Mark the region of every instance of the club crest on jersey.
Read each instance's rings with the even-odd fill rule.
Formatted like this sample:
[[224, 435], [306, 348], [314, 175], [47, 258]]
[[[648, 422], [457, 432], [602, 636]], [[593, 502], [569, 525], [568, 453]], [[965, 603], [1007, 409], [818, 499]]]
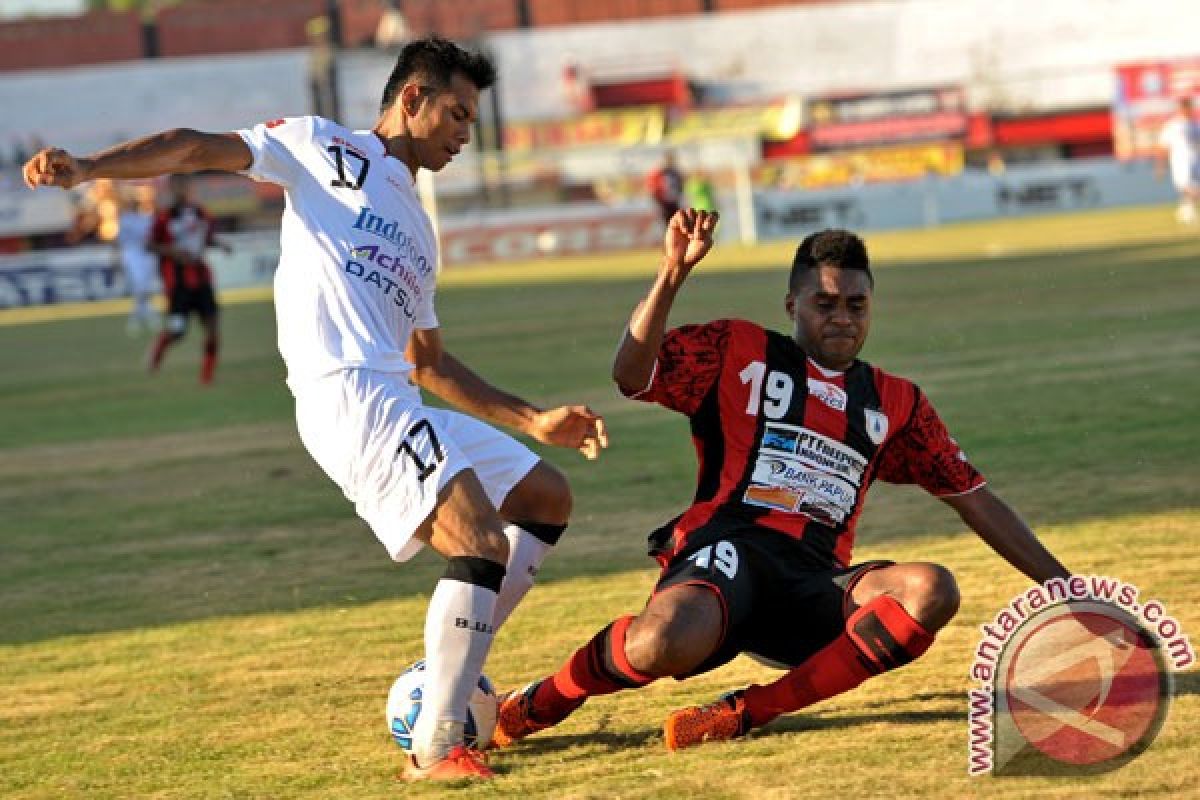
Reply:
[[888, 417], [882, 412], [869, 409], [864, 409], [867, 436], [874, 444], [879, 445], [887, 435], [889, 427]]
[[807, 383], [809, 393], [829, 407], [837, 411], [845, 411], [847, 404], [847, 394], [843, 389], [834, 384], [809, 377]]

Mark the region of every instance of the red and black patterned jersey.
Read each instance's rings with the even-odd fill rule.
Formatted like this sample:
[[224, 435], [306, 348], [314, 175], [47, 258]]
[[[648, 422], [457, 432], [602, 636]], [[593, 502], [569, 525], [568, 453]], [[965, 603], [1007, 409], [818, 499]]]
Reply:
[[211, 271], [204, 260], [205, 249], [211, 244], [213, 235], [213, 221], [206, 211], [198, 206], [184, 203], [172, 206], [159, 212], [155, 218], [151, 233], [150, 240], [153, 244], [169, 245], [174, 249], [188, 256], [183, 259], [175, 259], [164, 256], [159, 261], [164, 293], [169, 296], [177, 287], [192, 290], [212, 285]]
[[896, 483], [915, 483], [937, 497], [966, 493], [983, 486], [984, 478], [971, 466], [927, 399], [915, 385], [858, 360], [844, 373], [826, 371], [810, 360], [793, 339], [742, 320], [721, 320], [702, 325], [688, 325], [666, 333], [649, 387], [632, 396], [688, 415], [699, 462], [696, 494], [691, 508], [652, 536], [651, 553], [664, 564], [685, 546], [689, 536], [710, 526], [755, 525], [799, 539], [815, 567], [850, 564], [856, 523], [870, 485], [877, 478]]

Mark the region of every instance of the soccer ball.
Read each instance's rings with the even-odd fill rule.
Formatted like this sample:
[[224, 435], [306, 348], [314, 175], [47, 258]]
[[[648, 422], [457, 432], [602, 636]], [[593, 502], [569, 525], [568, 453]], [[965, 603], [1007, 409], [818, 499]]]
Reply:
[[[419, 660], [402, 673], [395, 681], [389, 693], [386, 710], [386, 716], [390, 733], [398, 745], [411, 756], [413, 748], [413, 731], [422, 708], [422, 697], [425, 678], [425, 660]], [[469, 703], [465, 728], [465, 744], [470, 748], [483, 749], [491, 742], [497, 720], [498, 700], [492, 682], [482, 674]]]

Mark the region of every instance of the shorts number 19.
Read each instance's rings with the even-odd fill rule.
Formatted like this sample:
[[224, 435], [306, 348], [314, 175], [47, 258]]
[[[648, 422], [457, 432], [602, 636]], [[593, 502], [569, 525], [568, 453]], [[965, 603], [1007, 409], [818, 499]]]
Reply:
[[687, 559], [695, 562], [696, 567], [703, 569], [714, 567], [731, 580], [735, 577], [738, 567], [738, 554], [736, 548], [729, 541], [721, 540], [714, 545], [706, 546]]

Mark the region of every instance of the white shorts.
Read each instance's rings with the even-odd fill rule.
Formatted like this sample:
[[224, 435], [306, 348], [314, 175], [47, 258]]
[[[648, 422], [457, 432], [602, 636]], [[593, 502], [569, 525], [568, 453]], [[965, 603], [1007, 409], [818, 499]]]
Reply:
[[140, 248], [121, 248], [121, 261], [131, 294], [136, 295], [150, 294], [154, 288], [153, 284], [158, 261], [155, 255]]
[[403, 375], [353, 369], [329, 375], [303, 386], [296, 396], [296, 418], [300, 437], [308, 452], [339, 487], [396, 561], [407, 561], [423, 547], [412, 535], [433, 511], [438, 493], [454, 475], [466, 468], [474, 471], [491, 503], [498, 508], [512, 488], [535, 467], [540, 458], [517, 440], [467, 415], [423, 406], [419, 392]]
[[1194, 163], [1187, 161], [1172, 161], [1170, 166], [1172, 183], [1179, 193], [1195, 193], [1200, 187], [1200, 162]]

